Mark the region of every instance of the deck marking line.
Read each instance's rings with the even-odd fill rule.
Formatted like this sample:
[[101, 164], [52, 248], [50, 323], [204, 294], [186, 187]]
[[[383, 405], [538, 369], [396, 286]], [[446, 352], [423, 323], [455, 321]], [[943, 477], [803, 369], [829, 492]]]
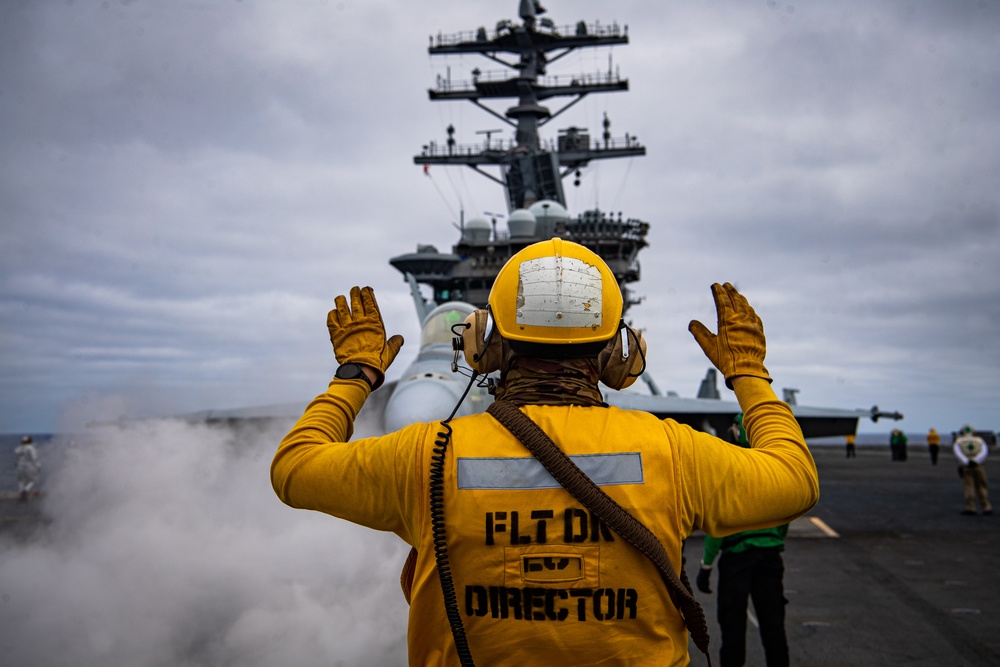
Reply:
[[825, 534], [829, 537], [834, 538], [838, 538], [841, 536], [831, 528], [823, 521], [817, 517], [808, 517], [811, 522], [816, 526]]

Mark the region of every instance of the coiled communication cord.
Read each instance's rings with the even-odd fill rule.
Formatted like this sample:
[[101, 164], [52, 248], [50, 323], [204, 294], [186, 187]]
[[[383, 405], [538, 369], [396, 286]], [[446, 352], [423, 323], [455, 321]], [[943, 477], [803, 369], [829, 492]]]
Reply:
[[457, 597], [449, 563], [447, 550], [444, 494], [445, 490], [445, 457], [452, 433], [452, 429], [449, 423], [454, 417], [474, 383], [478, 374], [474, 370], [469, 383], [450, 416], [441, 423], [443, 431], [439, 431], [431, 459], [429, 478], [429, 499], [433, 546], [446, 612], [461, 665], [471, 667], [475, 667], [457, 603]]

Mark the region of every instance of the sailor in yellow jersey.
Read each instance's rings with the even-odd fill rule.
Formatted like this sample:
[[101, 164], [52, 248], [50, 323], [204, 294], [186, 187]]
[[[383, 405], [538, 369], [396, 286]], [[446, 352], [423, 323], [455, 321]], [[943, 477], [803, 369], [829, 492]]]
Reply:
[[932, 465], [937, 465], [940, 446], [940, 434], [933, 428], [931, 428], [928, 433], [927, 438], [928, 449]]
[[[272, 484], [279, 498], [292, 507], [316, 510], [379, 530], [392, 531], [414, 548], [402, 579], [410, 610], [408, 641], [410, 665], [634, 665], [688, 665], [688, 634], [682, 616], [653, 564], [554, 481], [518, 440], [488, 413], [412, 425], [394, 433], [351, 441], [354, 420], [370, 392], [378, 388], [403, 341], [398, 335], [387, 338], [372, 289], [354, 287], [329, 314], [328, 327], [340, 368], [324, 394], [318, 395], [279, 446], [271, 468]], [[622, 295], [613, 274], [599, 256], [582, 246], [557, 238], [529, 246], [511, 258], [498, 275], [489, 298], [489, 310], [470, 315], [464, 334], [466, 359], [476, 370], [501, 372], [495, 398], [515, 403], [610, 496], [655, 534], [676, 571], [681, 567], [682, 540], [698, 529], [717, 536], [788, 523], [818, 502], [817, 470], [789, 407], [775, 397], [766, 368], [764, 328], [750, 304], [729, 284], [711, 286], [718, 313], [717, 335], [695, 320], [688, 328], [740, 401], [753, 449], [745, 450], [671, 420], [605, 405], [597, 382], [621, 389], [635, 380], [644, 362], [642, 338], [621, 323]], [[434, 515], [442, 521], [440, 556], [452, 579], [457, 632], [449, 622], [434, 545]], [[438, 503], [433, 511], [428, 498], [436, 492]], [[461, 658], [455, 642], [468, 644]]]

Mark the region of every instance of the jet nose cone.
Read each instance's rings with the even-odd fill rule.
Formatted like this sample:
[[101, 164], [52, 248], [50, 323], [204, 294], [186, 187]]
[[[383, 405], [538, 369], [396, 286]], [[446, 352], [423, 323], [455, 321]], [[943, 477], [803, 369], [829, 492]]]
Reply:
[[455, 380], [435, 374], [427, 374], [400, 382], [387, 403], [384, 415], [384, 421], [387, 432], [393, 432], [413, 423], [443, 420], [450, 415], [461, 395], [462, 387]]

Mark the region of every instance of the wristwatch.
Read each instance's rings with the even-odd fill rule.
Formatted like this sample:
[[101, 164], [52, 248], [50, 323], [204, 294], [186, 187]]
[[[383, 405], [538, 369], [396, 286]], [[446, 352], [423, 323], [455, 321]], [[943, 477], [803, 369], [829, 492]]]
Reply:
[[368, 384], [370, 388], [374, 389], [371, 381], [360, 365], [356, 363], [343, 363], [336, 371], [334, 377], [338, 379], [362, 379]]

